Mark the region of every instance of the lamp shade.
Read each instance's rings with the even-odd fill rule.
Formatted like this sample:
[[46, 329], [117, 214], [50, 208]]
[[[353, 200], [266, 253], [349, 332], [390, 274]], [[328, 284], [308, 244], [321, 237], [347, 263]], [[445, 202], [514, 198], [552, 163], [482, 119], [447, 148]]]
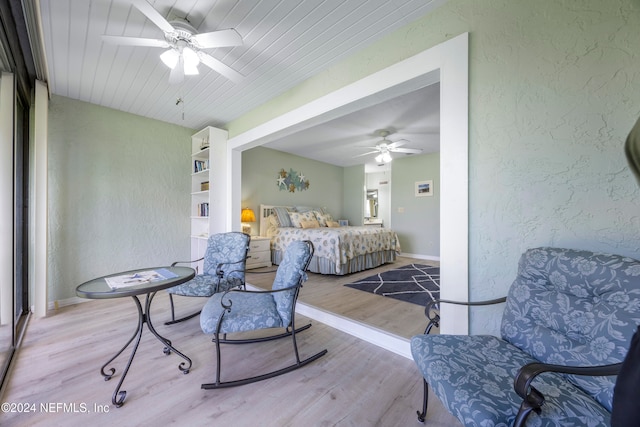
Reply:
[[200, 60], [196, 52], [190, 48], [186, 47], [183, 50], [184, 65], [184, 69], [185, 75], [198, 75], [199, 73], [197, 67], [200, 61]]
[[161, 54], [160, 57], [164, 64], [168, 66], [169, 68], [174, 69], [178, 63], [179, 57], [180, 56], [178, 52], [174, 49], [170, 49]]
[[255, 214], [253, 210], [249, 208], [243, 208], [241, 212], [241, 222], [255, 222], [256, 220]]

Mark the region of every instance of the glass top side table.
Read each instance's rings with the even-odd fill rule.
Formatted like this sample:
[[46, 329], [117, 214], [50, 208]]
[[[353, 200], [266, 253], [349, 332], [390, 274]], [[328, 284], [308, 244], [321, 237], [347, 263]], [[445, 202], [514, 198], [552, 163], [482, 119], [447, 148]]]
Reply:
[[[112, 396], [112, 403], [117, 407], [121, 407], [126, 397], [126, 390], [120, 390], [137, 350], [145, 323], [153, 335], [164, 344], [163, 352], [168, 355], [172, 351], [185, 360], [178, 367], [184, 374], [188, 373], [192, 365], [191, 359], [173, 347], [171, 341], [159, 334], [152, 325], [150, 314], [150, 305], [157, 291], [169, 288], [191, 280], [195, 275], [195, 270], [188, 267], [154, 267], [127, 271], [100, 277], [86, 282], [76, 287], [76, 295], [83, 298], [94, 299], [108, 299], [126, 297], [132, 297], [138, 311], [138, 320], [137, 329], [122, 348], [101, 367], [100, 372], [106, 381], [110, 380], [116, 371], [112, 366], [107, 372], [105, 368], [112, 362], [135, 340], [129, 359]], [[138, 295], [146, 294], [144, 309], [139, 299]]]

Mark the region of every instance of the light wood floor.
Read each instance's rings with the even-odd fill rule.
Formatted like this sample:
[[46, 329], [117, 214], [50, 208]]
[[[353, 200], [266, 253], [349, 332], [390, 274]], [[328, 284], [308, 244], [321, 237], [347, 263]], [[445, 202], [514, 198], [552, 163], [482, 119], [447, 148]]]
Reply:
[[[129, 354], [122, 354], [115, 364], [117, 372], [112, 380], [105, 382], [99, 372], [100, 366], [120, 348], [136, 327], [136, 311], [130, 298], [94, 301], [61, 308], [46, 318], [31, 320], [2, 401], [11, 403], [35, 405], [35, 413], [0, 413], [0, 426], [154, 426], [158, 425], [219, 426], [420, 426], [414, 413], [421, 405], [422, 384], [415, 364], [411, 361], [317, 322], [308, 330], [298, 335], [302, 358], [327, 347], [329, 353], [315, 362], [296, 371], [259, 383], [224, 390], [200, 390], [200, 383], [213, 381], [215, 367], [213, 342], [201, 332], [197, 318], [172, 326], [162, 325], [168, 316], [168, 298], [163, 291], [154, 300], [151, 313], [158, 332], [172, 340], [176, 347], [192, 358], [194, 367], [186, 376], [176, 369], [181, 360], [176, 354], [164, 355], [161, 344], [145, 329], [142, 341], [123, 387], [127, 392], [126, 404], [119, 409], [111, 405], [111, 396]], [[293, 360], [290, 341], [277, 341], [258, 344], [225, 346], [223, 350], [223, 379], [253, 374], [288, 364]], [[432, 398], [426, 424], [430, 427], [461, 425], [443, 409], [439, 401]], [[180, 308], [187, 311], [201, 306], [202, 300], [195, 298], [181, 298]], [[87, 409], [88, 413], [70, 412], [55, 404], [75, 404], [75, 410]], [[54, 413], [42, 411], [41, 404], [59, 410]], [[94, 413], [96, 406], [109, 413]], [[298, 317], [299, 326], [305, 319]]]
[[[405, 257], [397, 257], [396, 261], [373, 269], [342, 276], [337, 276], [308, 273], [309, 280], [303, 284], [299, 300], [307, 304], [375, 327], [404, 338], [410, 338], [415, 335], [423, 333], [427, 322], [424, 312], [424, 307], [414, 304], [350, 288], [343, 285], [392, 269], [412, 263], [438, 266], [437, 262]], [[274, 274], [255, 274], [247, 273], [246, 278], [247, 282], [269, 290], [273, 281]], [[276, 266], [253, 270], [259, 272], [267, 270], [275, 270]]]

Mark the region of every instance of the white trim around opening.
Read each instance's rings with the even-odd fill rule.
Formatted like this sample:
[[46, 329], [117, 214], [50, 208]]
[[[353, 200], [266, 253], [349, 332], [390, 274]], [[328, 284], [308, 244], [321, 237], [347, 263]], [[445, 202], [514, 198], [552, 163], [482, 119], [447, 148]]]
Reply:
[[[246, 150], [355, 111], [421, 88], [439, 81], [441, 105], [440, 117], [441, 173], [441, 245], [440, 250], [442, 298], [468, 302], [468, 72], [468, 33], [464, 33], [339, 89], [230, 139], [227, 146], [227, 160], [231, 179], [227, 183], [227, 230], [240, 229], [241, 185], [241, 152]], [[464, 306], [444, 305], [441, 309], [441, 334], [469, 334], [469, 312]]]

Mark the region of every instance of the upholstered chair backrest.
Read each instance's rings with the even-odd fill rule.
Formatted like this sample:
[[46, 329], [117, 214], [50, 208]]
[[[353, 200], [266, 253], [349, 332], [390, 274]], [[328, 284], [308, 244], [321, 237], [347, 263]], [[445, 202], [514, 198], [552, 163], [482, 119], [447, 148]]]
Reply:
[[[305, 281], [307, 278], [305, 271], [313, 254], [313, 247], [311, 243], [307, 241], [295, 241], [288, 245], [285, 251], [283, 259], [277, 269], [276, 275], [272, 287], [273, 290], [282, 289], [294, 286]], [[276, 292], [273, 294], [276, 304], [278, 312], [282, 319], [284, 325], [288, 325], [291, 321], [292, 311], [299, 289], [293, 289], [288, 291]]]
[[[640, 320], [640, 261], [620, 256], [593, 252], [550, 248], [535, 248], [524, 253], [519, 262], [517, 277], [510, 288], [501, 327], [502, 337], [544, 363], [567, 365], [601, 365], [617, 363], [623, 360], [629, 346], [631, 338]], [[616, 377], [568, 376], [569, 380], [591, 395], [610, 411]]]
[[246, 257], [250, 239], [249, 235], [239, 232], [216, 233], [209, 237], [203, 263], [203, 273], [215, 276], [218, 265], [223, 262], [221, 269], [224, 273], [224, 278], [229, 278], [233, 277], [241, 279], [244, 283], [246, 263]]

